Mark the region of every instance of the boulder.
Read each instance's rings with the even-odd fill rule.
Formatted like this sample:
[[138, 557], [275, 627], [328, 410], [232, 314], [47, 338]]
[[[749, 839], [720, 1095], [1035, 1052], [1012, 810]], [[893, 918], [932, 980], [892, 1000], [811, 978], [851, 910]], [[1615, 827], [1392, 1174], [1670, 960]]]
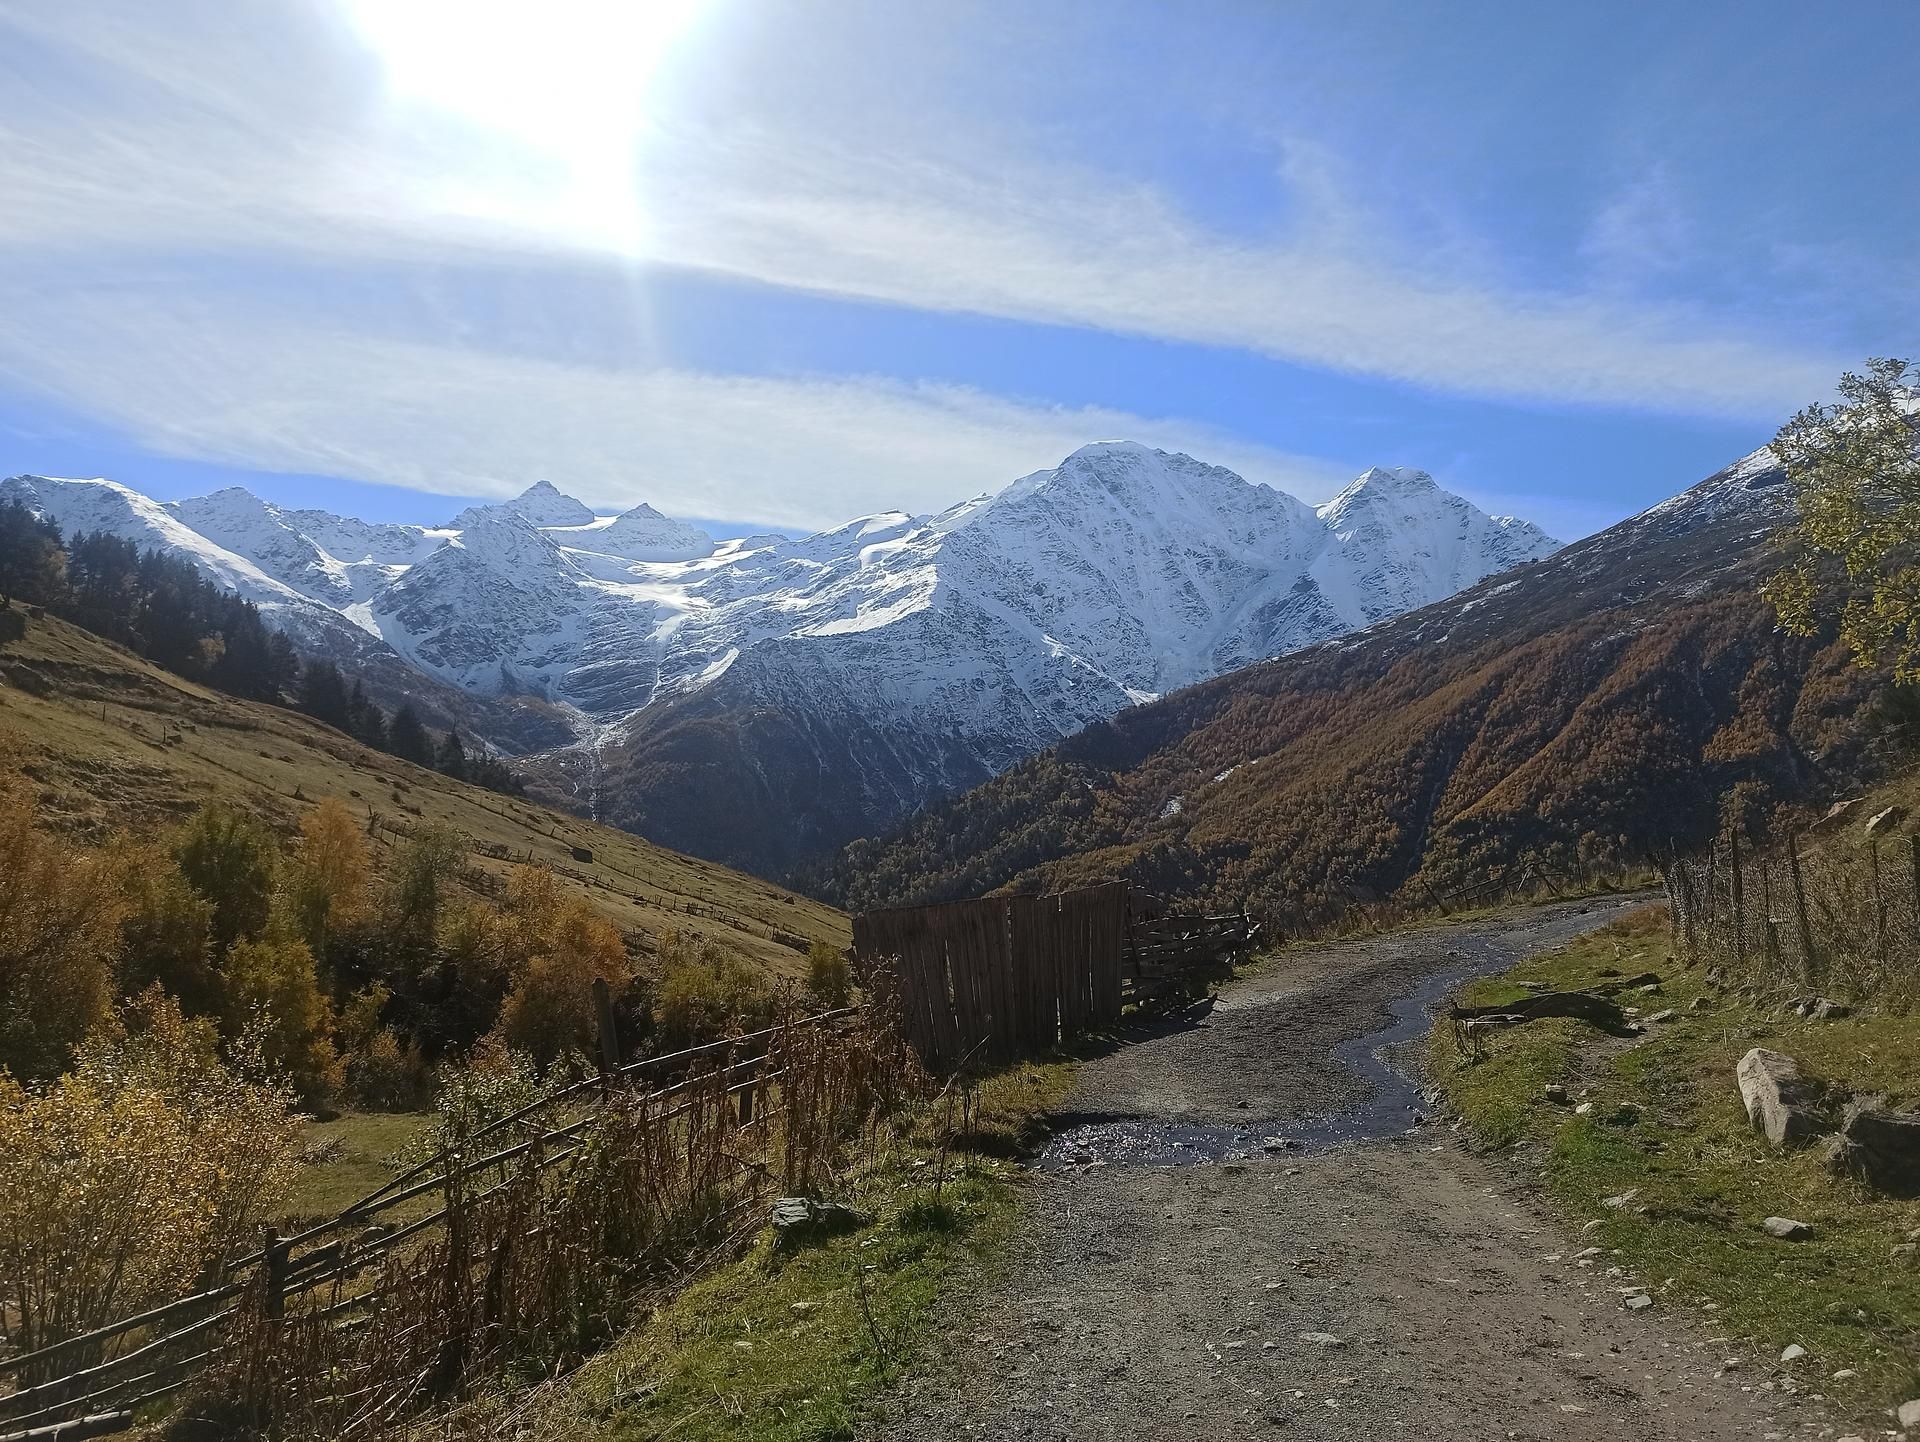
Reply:
[[1879, 1191], [1902, 1196], [1920, 1195], [1920, 1113], [1896, 1113], [1868, 1105], [1850, 1109], [1828, 1155], [1834, 1171], [1856, 1178]]
[[1768, 1216], [1761, 1224], [1763, 1230], [1773, 1237], [1785, 1240], [1806, 1240], [1812, 1236], [1812, 1227], [1803, 1221], [1777, 1216]]
[[1900, 1426], [1904, 1429], [1920, 1428], [1920, 1399], [1913, 1399], [1900, 1404], [1896, 1413], [1896, 1418]]
[[1830, 831], [1843, 825], [1857, 810], [1861, 803], [1860, 797], [1835, 802], [1825, 814], [1808, 829], [1814, 832]]
[[872, 1221], [867, 1215], [841, 1203], [796, 1196], [779, 1198], [771, 1205], [770, 1220], [782, 1247], [790, 1247], [808, 1241], [856, 1229]]
[[1790, 1056], [1762, 1048], [1753, 1048], [1739, 1061], [1735, 1072], [1749, 1123], [1776, 1147], [1803, 1146], [1829, 1128], [1821, 1111], [1822, 1089], [1800, 1075], [1797, 1063]]
[[1907, 813], [1905, 807], [1895, 804], [1887, 807], [1871, 816], [1865, 824], [1865, 832], [1870, 835], [1877, 834], [1890, 830], [1904, 819]]

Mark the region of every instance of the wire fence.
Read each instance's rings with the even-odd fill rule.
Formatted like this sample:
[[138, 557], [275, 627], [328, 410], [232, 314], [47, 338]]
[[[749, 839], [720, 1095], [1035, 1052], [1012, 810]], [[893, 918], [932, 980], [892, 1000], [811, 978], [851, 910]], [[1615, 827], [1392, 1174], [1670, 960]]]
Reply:
[[1730, 832], [1699, 857], [1670, 859], [1663, 872], [1677, 936], [1690, 959], [1729, 968], [1734, 976], [1761, 989], [1819, 992], [1838, 999], [1906, 1006], [1920, 998], [1920, 836], [1869, 835], [1859, 844], [1841, 836], [1815, 845], [1793, 834], [1759, 845]]

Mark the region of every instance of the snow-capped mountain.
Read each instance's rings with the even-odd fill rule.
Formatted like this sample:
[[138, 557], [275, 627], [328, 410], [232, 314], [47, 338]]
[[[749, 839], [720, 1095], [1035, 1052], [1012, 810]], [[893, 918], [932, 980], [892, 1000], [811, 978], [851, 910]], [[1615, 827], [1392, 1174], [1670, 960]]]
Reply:
[[[764, 535], [719, 541], [644, 504], [605, 518], [543, 481], [512, 501], [466, 509], [444, 528], [380, 525], [267, 503], [236, 489], [163, 506], [112, 482], [15, 477], [0, 488], [52, 514], [69, 532], [102, 528], [184, 553], [297, 633], [345, 625], [432, 677], [475, 696], [534, 695], [574, 715], [581, 744], [534, 768], [610, 818], [684, 849], [770, 870], [894, 820], [932, 795], [981, 780], [1071, 732], [1155, 695], [1403, 613], [1558, 548], [1529, 523], [1486, 516], [1418, 470], [1370, 470], [1319, 509], [1189, 457], [1119, 442], [1088, 445], [1050, 469], [932, 516], [880, 513], [800, 541]], [[752, 808], [740, 835], [719, 810]]]

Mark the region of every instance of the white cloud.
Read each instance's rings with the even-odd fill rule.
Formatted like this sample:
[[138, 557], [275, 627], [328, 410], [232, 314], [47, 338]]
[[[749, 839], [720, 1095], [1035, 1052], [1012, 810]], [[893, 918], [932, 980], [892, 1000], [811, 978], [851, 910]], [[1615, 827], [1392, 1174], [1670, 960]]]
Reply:
[[1049, 465], [1091, 438], [1127, 438], [1189, 453], [1308, 497], [1328, 494], [1356, 470], [1247, 444], [1181, 419], [1025, 403], [969, 389], [868, 378], [777, 379], [713, 375], [666, 368], [605, 368], [317, 329], [267, 313], [151, 302], [125, 292], [45, 301], [19, 292], [0, 297], [15, 326], [0, 337], [0, 368], [25, 378], [48, 399], [97, 415], [157, 453], [249, 468], [352, 477], [452, 495], [505, 495], [545, 477], [603, 509], [646, 501], [680, 515], [748, 517], [777, 526], [825, 527], [874, 510], [936, 510]]
[[[79, 258], [142, 249], [275, 256], [288, 264], [431, 263], [453, 245], [564, 266], [569, 253], [620, 254], [834, 295], [1206, 343], [1463, 394], [1770, 420], [1826, 389], [1839, 362], [1746, 330], [1738, 323], [1621, 296], [1527, 289], [1396, 250], [1394, 216], [1356, 216], [1317, 157], [1288, 166], [1299, 218], [1282, 234], [1236, 237], [1198, 223], [1147, 186], [1082, 165], [1039, 166], [1011, 118], [971, 116], [944, 134], [905, 88], [891, 117], [786, 100], [648, 120], [636, 139], [633, 188], [614, 197], [594, 192], [562, 157], [388, 102], [374, 63], [323, 4], [250, 7], [248, 27], [216, 0], [64, 6], [49, 0], [0, 0], [0, 17], [84, 77], [65, 89], [23, 61], [6, 71], [0, 118], [0, 245]], [[1646, 226], [1623, 211], [1616, 241], [1640, 244]], [[835, 76], [823, 70], [805, 92], [830, 94]]]

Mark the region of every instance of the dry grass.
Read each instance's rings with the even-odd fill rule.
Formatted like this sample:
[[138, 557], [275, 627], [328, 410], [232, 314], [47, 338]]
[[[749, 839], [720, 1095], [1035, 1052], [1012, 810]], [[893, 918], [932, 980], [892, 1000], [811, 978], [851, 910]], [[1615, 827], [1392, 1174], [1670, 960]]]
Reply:
[[[535, 803], [473, 787], [377, 752], [299, 714], [226, 696], [173, 675], [75, 627], [52, 618], [31, 623], [25, 637], [0, 650], [0, 763], [21, 764], [37, 785], [42, 816], [77, 837], [101, 839], [117, 828], [145, 829], [172, 822], [215, 800], [241, 805], [288, 835], [310, 804], [330, 795], [376, 820], [376, 858], [415, 826], [450, 825], [470, 839], [482, 886], [498, 882], [515, 861], [546, 863], [627, 933], [657, 939], [675, 930], [715, 942], [779, 976], [802, 977], [810, 943], [849, 944], [850, 928], [843, 914], [776, 886], [654, 845], [636, 837]], [[592, 851], [592, 862], [576, 860], [575, 847]]]

